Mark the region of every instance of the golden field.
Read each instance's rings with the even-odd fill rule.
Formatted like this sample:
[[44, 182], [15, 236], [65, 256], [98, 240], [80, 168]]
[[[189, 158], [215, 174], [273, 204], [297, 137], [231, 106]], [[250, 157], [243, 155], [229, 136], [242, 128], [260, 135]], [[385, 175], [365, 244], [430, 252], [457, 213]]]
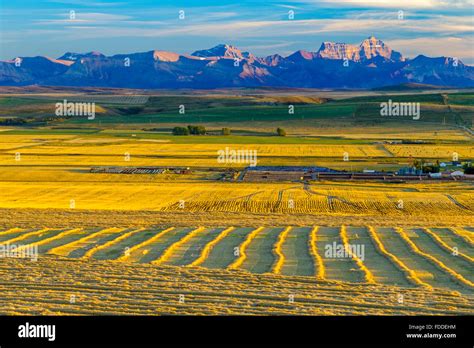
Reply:
[[[377, 165], [377, 161], [387, 162], [399, 159], [408, 164], [412, 158], [437, 159], [451, 161], [456, 153], [460, 160], [474, 157], [474, 145], [470, 143], [460, 144], [455, 142], [451, 144], [405, 144], [401, 145], [385, 144], [349, 144], [345, 143], [325, 144], [315, 144], [275, 143], [268, 144], [232, 143], [213, 141], [218, 143], [177, 143], [167, 138], [149, 139], [139, 137], [134, 139], [131, 134], [126, 137], [115, 136], [111, 132], [100, 135], [35, 135], [14, 135], [4, 132], [0, 140], [0, 166], [36, 166], [41, 165], [62, 166], [170, 166], [245, 167], [244, 163], [230, 164], [221, 164], [217, 162], [217, 152], [227, 147], [236, 150], [248, 150], [257, 151], [258, 164], [262, 165], [331, 165], [335, 168], [347, 168], [352, 165], [358, 167], [362, 162], [369, 166]], [[342, 161], [345, 154], [356, 162], [350, 163]], [[377, 133], [380, 138], [384, 133]], [[141, 136], [138, 131], [135, 135]]]
[[[294, 144], [270, 144], [266, 145], [258, 144], [170, 144], [147, 141], [124, 141], [120, 144], [114, 143], [88, 143], [64, 142], [59, 145], [36, 143], [26, 143], [14, 148], [7, 148], [0, 153], [0, 165], [18, 165], [22, 166], [39, 165], [60, 165], [97, 166], [101, 165], [118, 166], [130, 165], [139, 166], [207, 166], [214, 167], [231, 166], [244, 167], [245, 163], [234, 165], [221, 164], [217, 162], [217, 155], [219, 150], [223, 150], [227, 147], [237, 150], [248, 150], [257, 151], [259, 164], [264, 165], [278, 164], [283, 161], [302, 164], [311, 165], [317, 157], [338, 157], [342, 163], [345, 152], [354, 158], [367, 158], [390, 157], [388, 153], [378, 146], [374, 145], [343, 145], [345, 146]], [[21, 156], [21, 161], [15, 160], [18, 152]], [[295, 154], [302, 154], [296, 157]]]
[[[474, 147], [467, 136], [458, 130], [437, 130], [420, 127], [416, 136], [375, 126], [363, 136], [363, 128], [349, 129], [344, 134], [350, 139], [374, 139], [370, 144], [326, 138], [314, 143], [300, 142], [290, 143], [251, 143], [245, 136], [227, 139], [202, 138], [176, 139], [170, 137], [142, 138], [141, 132], [121, 134], [119, 130], [88, 134], [0, 133], [0, 245], [17, 244], [21, 248], [38, 247], [38, 261], [9, 257], [0, 259], [1, 314], [152, 314], [222, 314], [375, 315], [470, 314], [474, 312], [473, 260], [474, 256], [474, 187], [469, 181], [388, 183], [351, 181], [245, 182], [220, 180], [216, 152], [225, 148], [258, 150], [259, 165], [318, 165], [341, 169], [360, 168], [387, 168], [409, 164], [413, 158], [451, 160], [454, 151], [461, 159], [474, 157]], [[118, 174], [90, 173], [91, 166], [163, 166], [192, 167], [188, 174]], [[334, 243], [349, 249], [350, 245], [364, 246], [364, 258], [352, 253], [348, 258], [332, 258], [325, 255], [325, 248]], [[405, 139], [410, 136], [414, 139], [434, 140], [445, 139], [444, 143], [422, 144], [382, 144], [379, 139]], [[328, 128], [326, 136], [340, 136], [336, 128]], [[295, 134], [306, 134], [302, 125], [291, 130]], [[247, 164], [231, 164], [238, 174]], [[350, 161], [343, 162], [343, 152], [349, 153]]]
[[[105, 181], [101, 182], [24, 182], [18, 181], [0, 182], [0, 208], [28, 209], [57, 209], [145, 211], [203, 212], [264, 213], [274, 213], [349, 216], [431, 216], [441, 220], [445, 216], [472, 219], [472, 211], [470, 207], [474, 206], [474, 195], [468, 189], [470, 184], [462, 183], [451, 183], [442, 185], [430, 184], [393, 185], [373, 184], [369, 195], [366, 189], [367, 185], [347, 183], [317, 183], [313, 184], [287, 183], [272, 184], [265, 183], [191, 182], [119, 182]], [[70, 207], [70, 200], [74, 200], [74, 208]], [[399, 208], [399, 201], [403, 202], [403, 207]]]

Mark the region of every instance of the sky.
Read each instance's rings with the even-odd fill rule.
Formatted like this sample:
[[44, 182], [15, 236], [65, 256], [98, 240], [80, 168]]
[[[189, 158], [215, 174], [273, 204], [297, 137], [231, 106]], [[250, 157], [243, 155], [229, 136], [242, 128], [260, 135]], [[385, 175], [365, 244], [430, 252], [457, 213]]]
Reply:
[[297, 50], [317, 51], [323, 41], [343, 42], [357, 44], [366, 38], [373, 35], [407, 57], [414, 57], [421, 53], [431, 57], [444, 56], [456, 57], [467, 64], [474, 65], [474, 0], [292, 0], [286, 1], [252, 0], [227, 1], [203, 0], [196, 1], [144, 0], [127, 1], [119, 0], [0, 0], [0, 59], [4, 60], [16, 57], [41, 55], [57, 58], [67, 52], [81, 52], [98, 51], [107, 55], [148, 51], [155, 49], [187, 54], [223, 43], [232, 45], [260, 56], [264, 56], [277, 53], [286, 56]]

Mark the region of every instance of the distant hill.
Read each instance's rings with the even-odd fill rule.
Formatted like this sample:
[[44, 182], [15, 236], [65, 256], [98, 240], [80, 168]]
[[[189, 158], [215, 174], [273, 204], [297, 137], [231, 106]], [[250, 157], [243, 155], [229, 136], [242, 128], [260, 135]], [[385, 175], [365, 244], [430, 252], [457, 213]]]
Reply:
[[432, 58], [421, 55], [413, 59], [407, 59], [400, 53], [392, 49], [381, 40], [371, 36], [358, 45], [342, 43], [324, 42], [317, 51], [312, 52], [300, 50], [286, 57], [275, 54], [265, 57], [258, 57], [251, 53], [242, 51], [235, 46], [224, 44], [185, 55], [159, 50], [107, 56], [99, 52], [80, 53], [68, 52], [56, 59], [41, 56], [33, 57], [17, 57], [9, 61], [0, 61], [0, 86], [26, 86], [30, 85], [55, 86], [99, 87], [104, 88], [172, 89], [184, 88], [193, 89], [211, 89], [235, 87], [248, 87], [361, 89], [410, 90], [443, 87], [474, 87], [474, 67], [468, 66], [455, 58], [447, 57]]
[[417, 83], [404, 83], [402, 84], [394, 85], [375, 88], [371, 89], [374, 91], [407, 91], [428, 90], [433, 90], [446, 89], [450, 87], [448, 86], [439, 86], [427, 84]]

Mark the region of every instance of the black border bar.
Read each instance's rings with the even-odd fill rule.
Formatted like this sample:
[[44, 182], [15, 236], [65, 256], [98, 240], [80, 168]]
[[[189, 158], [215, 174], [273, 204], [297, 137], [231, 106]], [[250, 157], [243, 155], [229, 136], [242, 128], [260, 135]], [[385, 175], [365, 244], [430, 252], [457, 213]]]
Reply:
[[[342, 345], [384, 345], [448, 346], [453, 347], [461, 346], [472, 347], [474, 340], [474, 316], [338, 316], [324, 317], [318, 316], [307, 317], [297, 316], [201, 316], [43, 316], [39, 317], [29, 316], [1, 316], [0, 321], [0, 347], [5, 348], [17, 346], [33, 346], [88, 345], [124, 345], [141, 346], [148, 345], [171, 346], [186, 345], [195, 347], [199, 345], [218, 345], [222, 346], [255, 344], [260, 345], [283, 345], [287, 346], [320, 344], [333, 346]], [[27, 323], [37, 325], [55, 325], [55, 339], [52, 343], [46, 338], [18, 338], [19, 326]], [[407, 334], [454, 334], [456, 338], [408, 338]]]

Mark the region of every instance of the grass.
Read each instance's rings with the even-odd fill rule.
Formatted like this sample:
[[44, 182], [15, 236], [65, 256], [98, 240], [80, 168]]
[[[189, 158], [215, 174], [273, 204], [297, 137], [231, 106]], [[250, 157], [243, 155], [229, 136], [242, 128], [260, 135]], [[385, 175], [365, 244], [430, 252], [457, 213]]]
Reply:
[[[54, 121], [54, 104], [57, 98], [49, 97], [50, 106], [48, 109], [48, 98], [35, 98], [14, 96], [0, 97], [0, 115], [29, 118], [42, 118], [43, 124], [56, 125], [70, 125], [92, 127], [115, 126], [131, 124], [159, 124], [222, 123], [232, 127], [242, 122], [285, 122], [289, 120], [300, 121], [313, 121], [334, 120], [355, 121], [369, 124], [390, 122], [391, 121], [380, 117], [380, 103], [390, 99], [395, 102], [421, 102], [422, 115], [421, 122], [449, 123], [456, 124], [460, 121], [453, 115], [447, 115], [448, 111], [444, 104], [443, 93], [417, 93], [401, 95], [393, 94], [383, 94], [332, 100], [317, 97], [317, 91], [314, 96], [273, 97], [260, 95], [248, 96], [151, 96], [146, 104], [140, 106], [130, 105], [117, 105], [101, 101], [103, 97], [97, 96], [97, 104], [101, 111], [92, 122], [86, 118], [76, 117], [58, 121]], [[448, 102], [456, 107], [455, 113], [466, 113], [468, 119], [473, 104], [474, 96], [471, 92], [448, 93]], [[294, 105], [295, 114], [288, 114], [288, 105]], [[184, 115], [179, 113], [180, 104], [186, 107]], [[407, 124], [414, 122], [403, 118], [398, 121]]]
[[[42, 245], [40, 259], [45, 254], [85, 260], [111, 260], [121, 256], [120, 263], [147, 263], [159, 268], [165, 266], [185, 266], [213, 270], [226, 270], [232, 261], [232, 272], [248, 272], [249, 276], [253, 274], [275, 274], [285, 276], [295, 276], [308, 282], [317, 280], [322, 283], [343, 282], [395, 286], [405, 289], [420, 287], [426, 282], [434, 288], [446, 288], [472, 294], [472, 259], [467, 257], [456, 257], [420, 228], [393, 229], [378, 227], [341, 226], [337, 227], [319, 226], [316, 241], [320, 261], [316, 260], [310, 253], [310, 238], [313, 226], [298, 227], [270, 227], [254, 229], [239, 227], [229, 229], [223, 238], [217, 238], [226, 228], [204, 227], [153, 229], [149, 227], [135, 228], [109, 228], [97, 230], [84, 230], [48, 228], [24, 232], [19, 237], [12, 234], [6, 242], [23, 242], [22, 248], [35, 245]], [[329, 253], [333, 245], [364, 245], [357, 256], [346, 256]], [[317, 262], [322, 262], [325, 272], [324, 278], [316, 278]], [[213, 241], [213, 246], [207, 253], [203, 253], [205, 246]], [[410, 279], [412, 274], [418, 279], [414, 284]], [[200, 258], [199, 265], [193, 262]], [[239, 255], [234, 251], [240, 247]], [[399, 268], [402, 262], [405, 269]]]
[[282, 253], [286, 257], [281, 269], [281, 274], [285, 275], [314, 276], [316, 267], [313, 263], [309, 248], [310, 228], [306, 227], [293, 227], [290, 231], [285, 241], [282, 246]]
[[223, 229], [212, 229], [205, 229], [199, 234], [182, 244], [171, 254], [170, 258], [167, 263], [172, 265], [181, 266], [189, 265], [199, 257], [206, 244], [213, 240]]
[[439, 238], [450, 246], [454, 248], [455, 246], [458, 250], [460, 254], [461, 253], [474, 257], [474, 251], [471, 244], [448, 228], [431, 228], [432, 232], [436, 234]]
[[322, 256], [325, 268], [325, 279], [327, 280], [351, 282], [359, 282], [364, 281], [364, 274], [359, 270], [355, 261], [349, 258], [343, 258], [331, 257], [335, 255], [329, 254], [327, 253], [331, 250], [337, 251], [333, 248], [334, 242], [336, 245], [343, 245], [340, 236], [340, 227], [332, 227], [320, 226], [317, 234], [318, 238], [316, 243], [318, 249]]
[[387, 257], [384, 254], [377, 250], [376, 242], [372, 240], [367, 227], [347, 227], [347, 233], [350, 244], [356, 245], [360, 245], [364, 247], [364, 264], [366, 264], [367, 268], [371, 270], [377, 283], [391, 284], [405, 287], [409, 287], [411, 284], [402, 271]]
[[234, 229], [231, 233], [226, 236], [223, 240], [213, 247], [208, 256], [200, 265], [203, 267], [214, 269], [216, 268], [220, 268], [224, 269], [229, 267], [238, 257], [235, 252], [236, 248], [238, 248], [245, 240], [248, 235], [253, 229], [243, 227]]
[[[457, 294], [445, 289], [437, 289], [428, 292], [422, 288], [403, 288], [385, 285], [347, 284], [323, 283], [299, 277], [251, 274], [244, 272], [187, 268], [171, 266], [153, 267], [148, 264], [116, 263], [111, 266], [110, 261], [61, 259], [44, 255], [36, 263], [29, 260], [8, 258], [3, 260], [4, 266], [0, 270], [2, 299], [9, 303], [0, 309], [1, 315], [208, 315], [425, 315], [468, 315], [472, 313], [472, 294]], [[289, 294], [295, 294], [295, 301], [292, 305], [288, 303]], [[399, 293], [404, 293], [404, 301], [401, 305], [397, 300]], [[185, 294], [185, 303], [179, 303], [179, 294]], [[77, 296], [75, 303], [69, 302], [71, 295]]]
[[246, 258], [240, 267], [240, 269], [244, 269], [253, 273], [271, 273], [273, 266], [277, 260], [277, 256], [273, 253], [273, 248], [278, 239], [279, 236], [283, 229], [281, 228], [265, 228], [258, 232], [245, 249]]
[[437, 259], [449, 268], [471, 282], [471, 284], [474, 280], [474, 276], [472, 269], [473, 260], [464, 257], [468, 255], [460, 254], [455, 255], [452, 250], [447, 250], [434, 238], [426, 232], [426, 229], [416, 228], [412, 228], [411, 230], [414, 234], [413, 239], [422, 251], [430, 255], [436, 255]]
[[456, 94], [450, 94], [448, 95], [450, 104], [459, 105], [465, 105], [474, 106], [474, 94], [472, 93], [458, 93]]
[[409, 269], [413, 270], [419, 279], [433, 287], [442, 287], [449, 283], [451, 288], [458, 291], [463, 289], [463, 287], [452, 280], [451, 276], [439, 268], [421, 255], [415, 252], [405, 240], [394, 229], [388, 228], [379, 228], [377, 232], [382, 242], [390, 253], [394, 254], [406, 264]]

